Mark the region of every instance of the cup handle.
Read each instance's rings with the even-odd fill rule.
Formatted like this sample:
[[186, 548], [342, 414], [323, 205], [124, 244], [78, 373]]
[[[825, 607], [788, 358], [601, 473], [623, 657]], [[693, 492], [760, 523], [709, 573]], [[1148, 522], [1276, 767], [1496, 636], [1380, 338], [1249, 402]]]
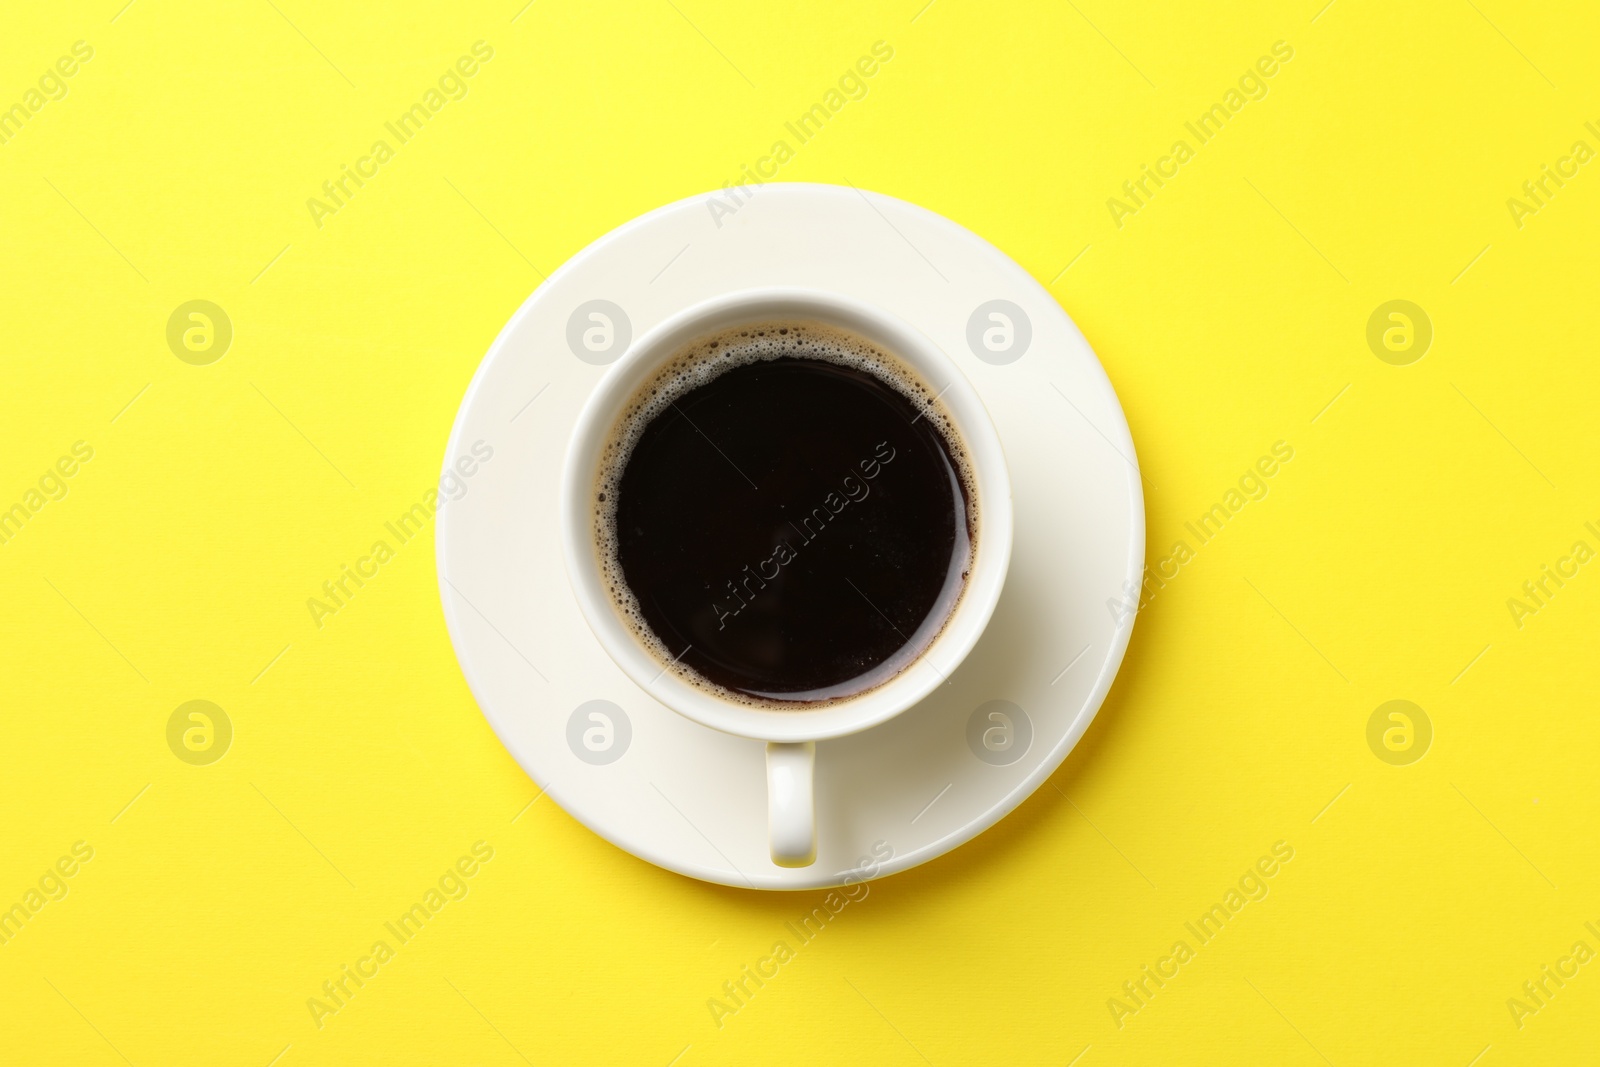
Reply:
[[779, 866], [793, 868], [810, 866], [816, 859], [816, 825], [814, 805], [814, 780], [815, 742], [808, 741], [799, 743], [768, 742], [766, 749], [769, 802], [769, 838], [772, 861]]

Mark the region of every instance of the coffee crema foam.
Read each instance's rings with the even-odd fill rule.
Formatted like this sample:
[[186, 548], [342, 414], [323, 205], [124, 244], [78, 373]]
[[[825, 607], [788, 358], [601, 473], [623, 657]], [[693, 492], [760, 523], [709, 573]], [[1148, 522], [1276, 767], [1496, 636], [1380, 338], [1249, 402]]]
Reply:
[[[971, 574], [980, 528], [976, 472], [951, 414], [938, 395], [907, 362], [843, 328], [811, 321], [775, 320], [726, 329], [700, 338], [682, 347], [638, 388], [612, 426], [602, 450], [595, 485], [594, 538], [602, 579], [617, 609], [640, 643], [665, 667], [681, 679], [714, 697], [750, 707], [782, 710], [817, 709], [845, 702], [886, 684], [887, 678], [846, 696], [821, 701], [779, 700], [738, 692], [716, 684], [678, 662], [686, 650], [672, 652], [647, 623], [621, 569], [616, 521], [620, 481], [637, 444], [647, 427], [680, 398], [735, 368], [790, 357], [833, 363], [867, 373], [908, 399], [936, 429], [955, 468], [966, 515], [966, 559], [958, 564], [964, 577]], [[898, 661], [891, 679], [920, 658], [943, 631], [965, 592], [965, 580], [936, 632], [918, 647], [904, 646], [891, 661]]]

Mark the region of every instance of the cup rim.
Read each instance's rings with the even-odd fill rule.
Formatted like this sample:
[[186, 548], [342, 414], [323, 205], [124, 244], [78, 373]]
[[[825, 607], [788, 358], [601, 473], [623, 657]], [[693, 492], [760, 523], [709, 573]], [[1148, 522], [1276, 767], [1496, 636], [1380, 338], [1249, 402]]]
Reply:
[[[1009, 565], [1013, 536], [1011, 485], [1001, 442], [985, 406], [959, 366], [933, 340], [888, 311], [846, 295], [813, 288], [759, 287], [722, 294], [677, 311], [641, 335], [601, 378], [583, 405], [570, 435], [562, 469], [560, 521], [565, 568], [582, 616], [607, 654], [646, 693], [688, 719], [729, 734], [773, 742], [804, 742], [840, 737], [876, 726], [917, 704], [945, 681], [978, 641], [996, 607]], [[940, 398], [967, 447], [974, 471], [981, 532], [966, 588], [946, 624], [929, 646], [905, 670], [870, 690], [817, 709], [789, 711], [741, 705], [686, 682], [638, 641], [603, 585], [592, 533], [600, 451], [622, 406], [661, 362], [694, 338], [740, 324], [788, 317], [818, 321], [845, 328], [885, 347], [934, 384], [947, 380]]]

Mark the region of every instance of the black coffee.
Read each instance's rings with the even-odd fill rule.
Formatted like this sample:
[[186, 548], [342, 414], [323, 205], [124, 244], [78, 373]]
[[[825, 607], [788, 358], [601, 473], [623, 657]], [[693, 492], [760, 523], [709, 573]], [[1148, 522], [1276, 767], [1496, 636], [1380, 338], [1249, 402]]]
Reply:
[[909, 665], [939, 632], [961, 593], [972, 556], [976, 519], [966, 455], [932, 389], [895, 358], [850, 335], [813, 325], [768, 323], [705, 339], [671, 361], [623, 415], [601, 467], [599, 515], [602, 562], [617, 602], [668, 668], [751, 702], [818, 702], [849, 696], [881, 684]]

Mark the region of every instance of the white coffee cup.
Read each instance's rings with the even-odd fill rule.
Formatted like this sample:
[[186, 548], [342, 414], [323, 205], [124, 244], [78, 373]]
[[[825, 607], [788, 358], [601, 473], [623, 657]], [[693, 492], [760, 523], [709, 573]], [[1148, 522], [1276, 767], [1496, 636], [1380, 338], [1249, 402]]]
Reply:
[[[1013, 521], [1010, 482], [1001, 443], [985, 407], [954, 361], [926, 336], [890, 314], [847, 296], [814, 290], [768, 288], [726, 294], [681, 311], [639, 337], [598, 383], [577, 419], [565, 456], [560, 514], [566, 570], [583, 615], [606, 652], [630, 678], [656, 700], [693, 721], [726, 733], [767, 742], [770, 851], [774, 864], [793, 868], [811, 865], [816, 855], [816, 823], [813, 796], [815, 742], [867, 730], [914, 706], [947, 679], [978, 641], [1000, 597], [1012, 549]], [[686, 680], [641, 643], [604, 586], [595, 538], [598, 474], [602, 451], [625, 404], [663, 363], [695, 339], [737, 325], [778, 320], [819, 322], [848, 330], [900, 357], [936, 391], [968, 453], [976, 483], [977, 545], [964, 592], [943, 628], [926, 649], [901, 672], [875, 688], [814, 710], [769, 710], [722, 699]]]

